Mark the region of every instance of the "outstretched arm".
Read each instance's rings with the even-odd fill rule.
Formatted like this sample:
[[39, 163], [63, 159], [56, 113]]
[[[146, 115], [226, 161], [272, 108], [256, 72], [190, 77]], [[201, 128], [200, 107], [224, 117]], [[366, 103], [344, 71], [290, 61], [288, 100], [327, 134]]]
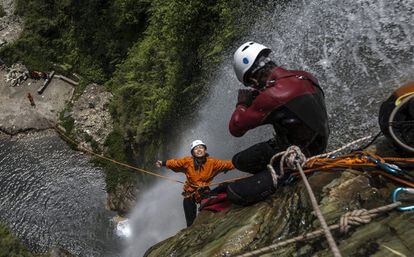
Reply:
[[171, 159], [164, 162], [163, 161], [164, 166], [165, 166], [169, 169], [173, 170], [175, 172], [184, 172], [186, 171], [187, 163], [186, 158], [181, 158], [179, 159]]
[[221, 172], [225, 172], [229, 170], [235, 169], [235, 168], [231, 160], [223, 160], [215, 159], [214, 168], [214, 173], [217, 174]]

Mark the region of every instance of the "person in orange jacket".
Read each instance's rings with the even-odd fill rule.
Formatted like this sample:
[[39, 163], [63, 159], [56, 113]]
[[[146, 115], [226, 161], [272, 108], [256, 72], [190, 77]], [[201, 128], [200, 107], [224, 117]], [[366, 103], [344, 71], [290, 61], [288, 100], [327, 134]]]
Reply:
[[215, 176], [222, 172], [234, 169], [234, 167], [231, 160], [221, 160], [210, 157], [206, 151], [208, 147], [200, 140], [194, 140], [191, 145], [191, 156], [163, 161], [159, 160], [155, 163], [156, 167], [160, 168], [164, 166], [176, 172], [180, 172], [186, 174], [186, 181], [183, 188], [184, 190], [183, 195], [184, 197], [183, 204], [187, 226], [191, 226], [196, 217], [197, 211], [197, 203], [200, 203], [202, 197], [201, 195], [204, 190], [209, 190], [208, 187]]

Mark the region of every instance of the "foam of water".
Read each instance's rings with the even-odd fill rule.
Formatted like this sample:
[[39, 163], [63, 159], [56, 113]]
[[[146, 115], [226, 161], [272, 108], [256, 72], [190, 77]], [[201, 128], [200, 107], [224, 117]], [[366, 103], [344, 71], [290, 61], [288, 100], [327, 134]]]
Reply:
[[[414, 1], [410, 0], [375, 1], [371, 0], [348, 1], [298, 0], [289, 2], [286, 6], [274, 6], [261, 19], [257, 20], [248, 37], [238, 43], [251, 40], [265, 44], [273, 49], [273, 58], [279, 64], [287, 68], [307, 70], [316, 76], [325, 90], [331, 130], [330, 149], [363, 136], [377, 132], [377, 116], [379, 105], [397, 86], [414, 77]], [[207, 143], [211, 155], [220, 158], [231, 158], [233, 154], [253, 144], [270, 138], [273, 132], [268, 128], [261, 128], [248, 132], [243, 138], [234, 138], [229, 134], [227, 126], [236, 102], [237, 89], [241, 87], [235, 77], [231, 64], [231, 53], [237, 46], [226, 55], [226, 60], [211, 77], [209, 98], [200, 106], [199, 118], [184, 130], [169, 157], [173, 158], [188, 155], [188, 145], [195, 139], [201, 139]], [[124, 255], [128, 257], [143, 255], [147, 248], [184, 228], [184, 216], [181, 204], [180, 187], [167, 182], [160, 181], [148, 192], [143, 194], [132, 215], [131, 222], [135, 236], [128, 242]]]

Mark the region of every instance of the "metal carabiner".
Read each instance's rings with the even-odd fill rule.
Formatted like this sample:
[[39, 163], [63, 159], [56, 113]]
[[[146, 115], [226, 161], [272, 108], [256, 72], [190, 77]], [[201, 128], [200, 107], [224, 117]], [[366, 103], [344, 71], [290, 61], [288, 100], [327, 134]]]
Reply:
[[[394, 190], [392, 194], [392, 200], [394, 203], [398, 201], [398, 195], [400, 192], [404, 192], [409, 194], [413, 194], [414, 196], [414, 188], [410, 188], [400, 187]], [[398, 207], [398, 210], [403, 211], [409, 211], [414, 210], [414, 205], [410, 205], [412, 206], [402, 206]]]
[[402, 170], [396, 165], [391, 164], [387, 163], [382, 163], [381, 161], [370, 156], [367, 156], [368, 158], [369, 159], [375, 163], [378, 167], [384, 170], [389, 173], [398, 175], [398, 174], [402, 172]]

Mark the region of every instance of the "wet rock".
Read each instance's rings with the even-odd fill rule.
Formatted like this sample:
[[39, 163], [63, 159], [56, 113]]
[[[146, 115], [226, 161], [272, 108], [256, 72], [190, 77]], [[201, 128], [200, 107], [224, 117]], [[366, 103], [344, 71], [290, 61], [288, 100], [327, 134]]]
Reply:
[[[319, 229], [320, 225], [314, 214], [309, 198], [301, 181], [293, 185], [279, 188], [273, 196], [266, 201], [244, 208], [235, 206], [226, 213], [213, 213], [206, 211], [201, 212], [192, 226], [182, 230], [176, 235], [165, 240], [153, 246], [146, 252], [145, 256], [232, 256], [243, 253]], [[338, 223], [340, 216], [349, 211], [363, 208], [370, 209], [385, 205], [390, 203], [390, 194], [395, 185], [381, 176], [371, 176], [352, 170], [331, 174], [324, 172], [314, 174], [309, 179], [328, 224]], [[343, 256], [411, 256], [414, 251], [414, 216], [412, 212], [403, 213], [393, 210], [376, 218], [369, 224], [351, 228], [348, 234], [342, 234], [338, 231], [332, 231]], [[275, 250], [263, 256], [332, 256], [324, 236], [315, 239], [285, 246]], [[384, 144], [380, 143], [375, 146], [378, 152], [388, 152], [392, 149], [384, 149]], [[380, 182], [373, 183], [373, 177]]]
[[139, 191], [135, 184], [136, 183], [124, 183], [122, 184], [117, 184], [114, 190], [108, 193], [107, 198], [107, 206], [109, 210], [116, 211], [121, 214], [124, 215], [130, 211], [134, 207], [136, 203], [137, 197]]
[[74, 133], [79, 141], [88, 144], [86, 145], [91, 145], [91, 141], [98, 143], [94, 146], [99, 148], [98, 150], [104, 150], [103, 146], [107, 137], [112, 130], [113, 124], [111, 116], [109, 112], [108, 105], [112, 97], [112, 94], [106, 91], [103, 86], [95, 84], [89, 84], [80, 97], [73, 104], [72, 116], [74, 120], [75, 129]]

